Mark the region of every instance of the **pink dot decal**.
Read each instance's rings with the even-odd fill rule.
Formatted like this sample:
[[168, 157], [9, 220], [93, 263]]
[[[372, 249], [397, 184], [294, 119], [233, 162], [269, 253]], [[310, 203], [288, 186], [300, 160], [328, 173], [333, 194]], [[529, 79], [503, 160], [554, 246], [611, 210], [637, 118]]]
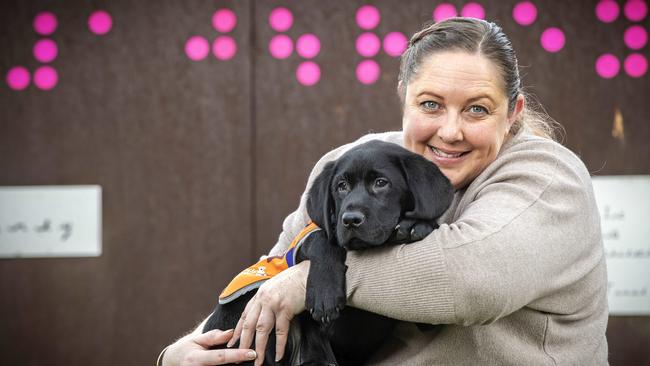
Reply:
[[293, 50], [293, 44], [292, 40], [288, 36], [281, 34], [282, 35], [277, 35], [272, 38], [269, 44], [269, 50], [271, 55], [275, 58], [280, 59], [284, 59], [290, 56]]
[[14, 90], [23, 90], [29, 86], [30, 80], [30, 74], [28, 70], [24, 67], [18, 66], [12, 68], [7, 72], [6, 81], [9, 87]]
[[648, 67], [648, 63], [646, 58], [641, 54], [636, 53], [628, 56], [624, 63], [624, 68], [627, 74], [632, 77], [637, 78], [644, 76], [646, 74]]
[[378, 79], [380, 75], [381, 70], [379, 65], [373, 60], [362, 60], [358, 65], [356, 69], [356, 75], [358, 80], [363, 84], [367, 85], [374, 84]]
[[646, 45], [648, 40], [648, 36], [646, 30], [641, 26], [635, 25], [630, 27], [625, 31], [624, 35], [624, 39], [625, 43], [629, 48], [634, 50], [638, 50], [642, 48]]
[[37, 33], [44, 36], [48, 36], [54, 33], [58, 25], [57, 19], [55, 15], [50, 12], [45, 11], [37, 14], [33, 22], [33, 26], [36, 32]]
[[296, 50], [299, 55], [304, 58], [309, 59], [317, 56], [320, 51], [321, 46], [320, 41], [316, 35], [312, 34], [304, 34], [298, 38], [296, 42]]
[[217, 37], [214, 41], [212, 45], [212, 52], [215, 57], [220, 60], [228, 60], [234, 57], [237, 50], [237, 46], [235, 40], [231, 37], [226, 35], [222, 35]]
[[316, 84], [320, 79], [321, 75], [321, 71], [319, 66], [315, 63], [311, 61], [306, 61], [301, 63], [298, 67], [296, 71], [296, 77], [299, 83], [306, 86], [312, 86]]
[[606, 79], [610, 79], [616, 76], [620, 69], [620, 63], [618, 59], [614, 55], [610, 54], [603, 54], [596, 60], [596, 64], [595, 66], [597, 74], [601, 77]]
[[361, 29], [368, 30], [374, 29], [379, 23], [381, 19], [380, 13], [378, 9], [374, 6], [370, 5], [364, 5], [357, 10], [356, 15], [356, 23]]
[[446, 3], [442, 3], [434, 9], [433, 16], [434, 21], [437, 22], [453, 17], [457, 16], [457, 11], [453, 4]]
[[618, 16], [620, 11], [619, 6], [614, 0], [601, 0], [596, 6], [595, 10], [597, 18], [602, 22], [606, 23], [610, 23], [616, 20]]
[[547, 29], [542, 33], [541, 40], [542, 47], [547, 51], [553, 53], [559, 52], [563, 48], [565, 44], [565, 36], [563, 32], [558, 28], [552, 27]]
[[485, 10], [480, 4], [471, 2], [469, 3], [468, 3], [463, 7], [461, 11], [461, 15], [464, 17], [468, 17], [480, 19], [485, 19]]
[[536, 21], [537, 15], [537, 9], [534, 4], [528, 1], [520, 2], [513, 7], [513, 17], [516, 22], [522, 26], [526, 26], [530, 25]]
[[209, 45], [208, 41], [204, 38], [200, 36], [192, 36], [186, 41], [185, 48], [185, 52], [188, 58], [194, 61], [198, 61], [202, 60], [206, 58], [209, 52]]
[[408, 40], [402, 33], [398, 32], [389, 32], [384, 38], [383, 44], [384, 50], [387, 54], [393, 57], [397, 57], [401, 55], [406, 49], [408, 44]]
[[42, 66], [37, 69], [34, 74], [34, 84], [40, 89], [45, 90], [49, 90], [53, 89], [56, 85], [58, 81], [58, 75], [55, 69], [49, 66]]
[[113, 22], [112, 18], [108, 12], [100, 10], [92, 13], [88, 20], [88, 26], [91, 32], [97, 35], [104, 35], [108, 33], [112, 28]]
[[43, 63], [48, 63], [54, 60], [57, 56], [58, 52], [58, 48], [56, 43], [50, 39], [40, 39], [35, 45], [33, 49], [33, 53], [35, 58], [39, 61]]
[[227, 33], [231, 31], [235, 28], [237, 21], [237, 16], [232, 10], [228, 9], [219, 9], [213, 14], [212, 19], [212, 24], [214, 29], [220, 32]]
[[372, 57], [376, 55], [379, 51], [381, 47], [381, 43], [378, 37], [373, 33], [369, 32], [365, 32], [357, 37], [356, 44], [356, 49], [359, 55], [366, 57]]
[[271, 11], [269, 18], [269, 24], [271, 28], [278, 32], [282, 32], [286, 31], [292, 27], [293, 21], [293, 16], [291, 11], [286, 8], [282, 7], [278, 7]]
[[624, 7], [624, 13], [627, 18], [631, 21], [639, 21], [643, 20], [646, 16], [648, 10], [646, 2], [642, 0], [628, 0]]

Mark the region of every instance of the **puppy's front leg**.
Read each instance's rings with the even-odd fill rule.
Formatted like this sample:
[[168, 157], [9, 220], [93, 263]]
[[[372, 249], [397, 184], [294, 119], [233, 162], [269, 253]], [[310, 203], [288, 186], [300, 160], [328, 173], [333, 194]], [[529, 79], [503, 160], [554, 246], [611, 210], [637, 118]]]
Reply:
[[345, 249], [329, 241], [323, 230], [312, 234], [299, 250], [299, 259], [310, 259], [310, 268], [307, 281], [306, 296], [306, 308], [311, 314], [314, 320], [320, 322], [323, 327], [327, 328], [332, 321], [338, 318], [340, 310], [344, 308], [346, 301], [346, 291], [345, 276], [347, 268], [345, 264], [346, 254]]
[[389, 239], [388, 242], [392, 244], [405, 244], [410, 243], [424, 239], [427, 236], [439, 226], [435, 222], [432, 223], [425, 221], [413, 219], [405, 219], [400, 220], [393, 234]]

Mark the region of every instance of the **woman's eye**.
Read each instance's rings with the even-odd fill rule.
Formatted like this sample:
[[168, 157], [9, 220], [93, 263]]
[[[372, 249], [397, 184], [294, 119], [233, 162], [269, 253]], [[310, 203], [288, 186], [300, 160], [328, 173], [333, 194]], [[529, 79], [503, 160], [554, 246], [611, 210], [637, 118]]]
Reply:
[[474, 105], [469, 108], [469, 111], [474, 114], [487, 114], [488, 112], [486, 108], [481, 106], [475, 105]]
[[436, 110], [440, 108], [439, 104], [433, 101], [426, 101], [421, 103], [421, 106], [428, 110]]
[[346, 181], [342, 181], [338, 183], [337, 187], [337, 191], [340, 192], [344, 192], [348, 190], [348, 183]]
[[389, 183], [387, 179], [381, 178], [377, 178], [375, 182], [375, 187], [380, 188], [382, 188], [388, 185]]

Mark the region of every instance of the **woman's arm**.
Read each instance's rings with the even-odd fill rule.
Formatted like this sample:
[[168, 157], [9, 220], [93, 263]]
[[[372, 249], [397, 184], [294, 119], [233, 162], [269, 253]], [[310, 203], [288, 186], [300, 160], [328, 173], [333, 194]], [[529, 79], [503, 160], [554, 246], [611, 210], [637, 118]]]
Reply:
[[371, 251], [349, 253], [347, 279], [348, 303], [353, 306], [402, 320], [435, 324], [457, 324], [466, 325], [490, 323], [525, 306], [546, 312], [574, 314], [589, 304], [600, 301], [605, 291], [603, 256], [599, 217], [588, 173], [580, 161], [568, 151], [558, 146], [549, 147], [550, 142], [539, 146], [526, 146], [498, 159], [469, 187], [460, 200], [457, 211], [450, 224], [444, 224], [421, 242]]

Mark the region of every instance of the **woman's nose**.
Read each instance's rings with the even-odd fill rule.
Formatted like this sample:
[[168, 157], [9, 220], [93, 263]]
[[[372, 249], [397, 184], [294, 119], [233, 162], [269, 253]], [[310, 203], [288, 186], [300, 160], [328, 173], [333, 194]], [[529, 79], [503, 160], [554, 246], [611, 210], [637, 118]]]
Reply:
[[447, 143], [452, 143], [463, 139], [462, 128], [461, 124], [462, 122], [458, 113], [450, 112], [445, 115], [442, 119], [441, 124], [437, 131], [437, 133], [441, 140]]

